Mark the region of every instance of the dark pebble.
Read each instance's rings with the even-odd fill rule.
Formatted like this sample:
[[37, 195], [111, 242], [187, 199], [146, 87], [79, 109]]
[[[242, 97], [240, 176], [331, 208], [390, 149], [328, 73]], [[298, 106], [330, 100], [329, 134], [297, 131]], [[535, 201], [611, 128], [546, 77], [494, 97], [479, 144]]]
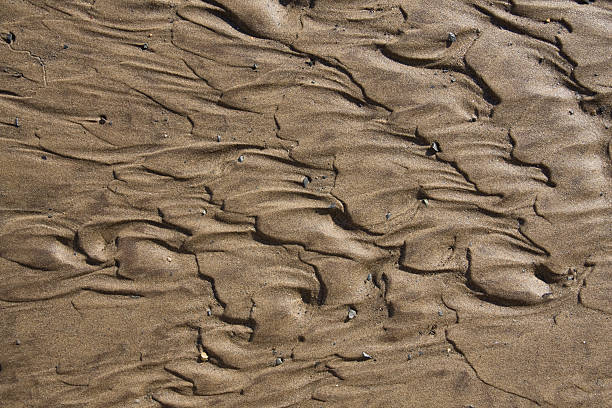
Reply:
[[244, 157], [242, 154], [240, 157], [239, 155], [238, 162], [241, 163], [244, 161]]
[[307, 176], [306, 175], [302, 181], [303, 187], [306, 188], [311, 181], [310, 177]]
[[102, 125], [106, 123], [107, 119], [108, 118], [104, 115], [101, 115], [99, 120], [99, 124], [103, 124]]
[[258, 67], [256, 63], [254, 63], [251, 67], [252, 70], [255, 71], [256, 71]]
[[66, 44], [64, 44], [63, 47], [63, 49], [67, 49], [70, 47]]
[[16, 128], [20, 127], [19, 118], [15, 118], [14, 124]]
[[275, 359], [274, 365], [277, 366], [281, 365], [283, 363], [283, 359], [279, 357]]
[[452, 43], [456, 42], [456, 35], [454, 33], [450, 32], [449, 34], [448, 32], [447, 41], [448, 43]]
[[149, 48], [148, 44], [146, 43], [145, 43], [139, 47], [143, 50], [148, 50]]
[[3, 36], [4, 41], [8, 44], [10, 44], [16, 40], [16, 37], [14, 33], [10, 32], [9, 33]]
[[21, 345], [21, 342], [18, 338], [15, 342], [16, 345]]
[[43, 160], [47, 160], [47, 156], [46, 155], [42, 155], [41, 158]]

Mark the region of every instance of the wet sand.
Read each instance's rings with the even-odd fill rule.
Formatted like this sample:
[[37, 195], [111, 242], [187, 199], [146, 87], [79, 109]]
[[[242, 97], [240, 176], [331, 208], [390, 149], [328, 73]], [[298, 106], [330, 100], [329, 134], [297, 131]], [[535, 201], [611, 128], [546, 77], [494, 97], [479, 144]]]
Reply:
[[612, 399], [612, 129], [612, 2], [605, 1], [209, 0], [4, 0], [0, 14], [0, 407], [9, 407], [418, 407], [605, 407]]

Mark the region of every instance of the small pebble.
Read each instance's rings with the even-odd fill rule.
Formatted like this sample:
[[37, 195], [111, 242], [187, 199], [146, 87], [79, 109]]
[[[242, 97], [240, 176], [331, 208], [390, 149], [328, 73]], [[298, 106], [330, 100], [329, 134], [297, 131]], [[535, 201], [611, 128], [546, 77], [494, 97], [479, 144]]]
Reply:
[[412, 355], [410, 354], [407, 355], [407, 360], [411, 360], [412, 359]]
[[239, 155], [238, 162], [241, 163], [244, 161], [244, 157], [242, 154], [240, 157]]
[[9, 44], [10, 44], [15, 41], [16, 37], [14, 36], [16, 35], [11, 32], [10, 32], [5, 36], [3, 36], [4, 41]]
[[447, 42], [452, 43], [454, 43], [456, 40], [456, 35], [454, 33], [450, 32], [447, 37]]
[[368, 274], [367, 277], [366, 281], [367, 280], [368, 281], [372, 281], [372, 274]]
[[251, 69], [255, 71], [255, 69], [256, 71], [258, 67], [256, 63], [254, 63], [251, 67]]
[[20, 127], [19, 118], [15, 118], [14, 124], [16, 128]]
[[42, 155], [41, 158], [43, 160], [47, 160], [47, 156], [46, 155]]
[[281, 357], [277, 357], [275, 360], [274, 365], [277, 366], [281, 365], [284, 361], [283, 360]]
[[441, 150], [440, 146], [438, 142], [434, 141], [431, 145], [431, 149], [435, 152], [441, 152]]
[[386, 214], [386, 218], [388, 221], [391, 217], [391, 214], [392, 213], [388, 212]]
[[217, 135], [217, 142], [221, 142], [221, 136], [219, 135]]
[[302, 181], [303, 187], [306, 188], [311, 181], [311, 179], [307, 176], [306, 175]]
[[173, 259], [169, 256], [166, 258], [168, 262], [171, 262], [172, 260]]
[[18, 338], [15, 342], [16, 345], [20, 345], [21, 343], [21, 342]]
[[425, 198], [421, 200], [424, 205], [427, 206], [428, 206], [429, 202], [428, 199]]
[[68, 49], [69, 48], [68, 44], [64, 44], [63, 47], [63, 49]]
[[141, 47], [142, 50], [147, 50], [149, 47], [147, 43], [144, 43]]
[[202, 209], [201, 211], [201, 215], [206, 215], [207, 214], [207, 210], [206, 209]]
[[206, 314], [208, 315], [206, 316], [211, 316], [212, 314], [212, 313], [211, 309], [207, 309]]
[[102, 115], [102, 117], [101, 115], [98, 122], [100, 122], [98, 123], [103, 125], [105, 124], [107, 119], [106, 116]]
[[348, 309], [348, 314], [347, 316], [349, 320], [351, 320], [357, 316], [357, 311], [351, 308]]
[[456, 79], [455, 78], [451, 78], [450, 81], [451, 83], [455, 83], [456, 81]]
[[205, 351], [201, 351], [200, 355], [199, 357], [201, 362], [205, 362], [208, 361], [209, 357], [207, 353]]
[[438, 311], [438, 315], [441, 316], [443, 316], [443, 312], [442, 311]]
[[362, 353], [362, 358], [367, 359], [372, 359], [371, 355], [367, 354], [369, 353], [363, 352]]
[[570, 116], [571, 115], [575, 114], [574, 113], [574, 112], [571, 108], [569, 111]]

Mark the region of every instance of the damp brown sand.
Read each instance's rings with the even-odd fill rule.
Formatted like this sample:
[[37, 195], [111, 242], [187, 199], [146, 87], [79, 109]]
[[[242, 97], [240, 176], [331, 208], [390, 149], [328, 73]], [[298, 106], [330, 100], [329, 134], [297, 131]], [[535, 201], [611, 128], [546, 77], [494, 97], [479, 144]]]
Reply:
[[611, 207], [612, 7], [608, 1], [330, 1], [219, 0], [215, 1], [39, 1], [5, 0], [0, 13], [0, 407], [344, 407], [348, 406], [517, 407], [603, 407], [612, 399], [612, 211]]

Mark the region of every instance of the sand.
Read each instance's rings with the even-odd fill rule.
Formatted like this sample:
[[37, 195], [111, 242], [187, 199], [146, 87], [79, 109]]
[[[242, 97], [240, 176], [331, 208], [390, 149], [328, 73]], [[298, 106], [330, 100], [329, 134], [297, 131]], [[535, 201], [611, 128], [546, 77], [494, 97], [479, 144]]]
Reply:
[[612, 399], [612, 1], [350, 0], [3, 0], [0, 18], [0, 407], [33, 407], [605, 407]]

